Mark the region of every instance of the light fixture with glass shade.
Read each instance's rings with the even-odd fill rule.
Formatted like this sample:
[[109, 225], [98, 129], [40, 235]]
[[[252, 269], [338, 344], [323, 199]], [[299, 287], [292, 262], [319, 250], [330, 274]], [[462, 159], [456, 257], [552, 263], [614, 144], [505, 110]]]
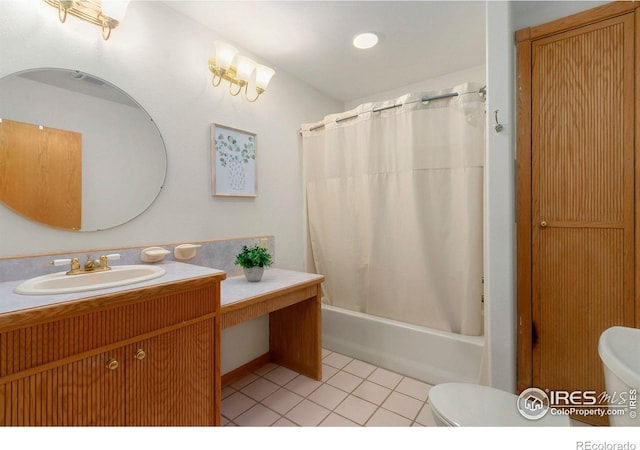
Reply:
[[117, 27], [120, 23], [126, 12], [130, 0], [43, 0], [48, 4], [57, 9], [60, 22], [64, 23], [69, 14], [99, 26], [102, 28], [102, 36], [104, 40], [108, 40], [111, 34], [111, 30]]
[[376, 33], [369, 32], [359, 34], [354, 37], [352, 42], [354, 46], [359, 49], [369, 49], [373, 47], [378, 43], [379, 39]]
[[[232, 96], [237, 96], [244, 89], [246, 99], [250, 102], [255, 102], [261, 94], [265, 92], [268, 85], [275, 72], [274, 70], [266, 66], [257, 64], [248, 57], [238, 54], [237, 49], [223, 42], [217, 41], [214, 42], [215, 52], [215, 56], [208, 60], [209, 69], [213, 74], [212, 84], [216, 87], [220, 85], [223, 79], [229, 82], [229, 91]], [[248, 93], [250, 81], [254, 78], [256, 97], [250, 98]]]

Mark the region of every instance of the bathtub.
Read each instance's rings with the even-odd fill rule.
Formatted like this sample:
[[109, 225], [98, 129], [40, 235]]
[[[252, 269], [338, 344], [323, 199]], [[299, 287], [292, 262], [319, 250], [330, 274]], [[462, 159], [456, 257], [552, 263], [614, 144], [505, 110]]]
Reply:
[[484, 341], [484, 337], [465, 336], [369, 315], [323, 304], [322, 309], [322, 342], [324, 348], [346, 355], [431, 384], [453, 381], [479, 383]]

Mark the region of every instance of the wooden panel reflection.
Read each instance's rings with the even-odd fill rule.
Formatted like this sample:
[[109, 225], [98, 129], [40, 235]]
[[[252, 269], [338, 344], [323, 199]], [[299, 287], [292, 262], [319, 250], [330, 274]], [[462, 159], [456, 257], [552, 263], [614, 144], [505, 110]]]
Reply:
[[0, 123], [0, 201], [16, 212], [44, 224], [59, 228], [77, 230], [81, 228], [82, 176], [82, 133], [63, 130], [3, 119]]

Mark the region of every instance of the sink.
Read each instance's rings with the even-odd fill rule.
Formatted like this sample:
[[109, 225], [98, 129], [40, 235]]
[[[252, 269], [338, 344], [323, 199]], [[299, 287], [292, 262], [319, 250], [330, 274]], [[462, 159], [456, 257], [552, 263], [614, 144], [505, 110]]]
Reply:
[[609, 417], [611, 426], [640, 426], [640, 418], [637, 418], [637, 394], [640, 389], [640, 329], [616, 326], [604, 331], [599, 340], [598, 351], [604, 367], [605, 382], [606, 390], [609, 395], [624, 393], [628, 396], [629, 402], [628, 408], [623, 415], [613, 415]]
[[163, 276], [166, 272], [164, 268], [158, 266], [144, 265], [124, 265], [112, 267], [109, 271], [92, 272], [74, 275], [66, 275], [65, 271], [29, 279], [17, 286], [15, 292], [19, 294], [34, 295], [48, 295], [79, 292], [123, 286], [153, 279]]

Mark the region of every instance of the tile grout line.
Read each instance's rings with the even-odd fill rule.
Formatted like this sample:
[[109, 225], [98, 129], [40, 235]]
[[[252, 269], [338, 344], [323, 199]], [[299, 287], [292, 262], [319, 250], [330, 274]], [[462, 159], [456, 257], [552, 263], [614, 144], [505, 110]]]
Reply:
[[[334, 353], [341, 356], [345, 356], [351, 360], [339, 368], [327, 363], [323, 363], [337, 371], [304, 396], [285, 386], [301, 375], [296, 375], [284, 384], [280, 384], [269, 379], [265, 376], [282, 366], [275, 365], [263, 373], [252, 372], [255, 378], [238, 389], [231, 385], [225, 387], [229, 387], [233, 392], [226, 396], [225, 399], [238, 392], [256, 402], [232, 419], [222, 414], [223, 417], [229, 421], [225, 426], [232, 424], [236, 426], [242, 426], [234, 421], [256, 406], [259, 405], [279, 416], [270, 426], [282, 419], [286, 420], [298, 426], [303, 426], [286, 416], [305, 400], [330, 412], [315, 426], [320, 426], [332, 413], [359, 426], [365, 427], [377, 412], [381, 409], [410, 421], [409, 427], [417, 423], [422, 426], [426, 426], [415, 420], [428, 404], [428, 398], [424, 400], [396, 390], [405, 379], [414, 379], [363, 361], [333, 352], [329, 352], [321, 359], [323, 360]], [[335, 411], [338, 407], [345, 402], [350, 395], [374, 405], [375, 409], [362, 425]], [[398, 393], [422, 403], [412, 419], [382, 406], [393, 393]], [[283, 413], [277, 411], [262, 402], [281, 389], [301, 397], [301, 399]], [[327, 385], [346, 394], [345, 398], [340, 401], [334, 408], [328, 408], [309, 398], [314, 393], [324, 385]], [[276, 385], [277, 389], [259, 401], [243, 392], [244, 388], [259, 380], [260, 378]], [[366, 381], [390, 391], [380, 402], [375, 403], [354, 393]], [[338, 387], [327, 382], [341, 372], [353, 376], [361, 380], [350, 392]], [[391, 388], [368, 379], [378, 368], [400, 376], [400, 380]], [[359, 361], [372, 366], [374, 368], [365, 378], [343, 369], [354, 361]]]

